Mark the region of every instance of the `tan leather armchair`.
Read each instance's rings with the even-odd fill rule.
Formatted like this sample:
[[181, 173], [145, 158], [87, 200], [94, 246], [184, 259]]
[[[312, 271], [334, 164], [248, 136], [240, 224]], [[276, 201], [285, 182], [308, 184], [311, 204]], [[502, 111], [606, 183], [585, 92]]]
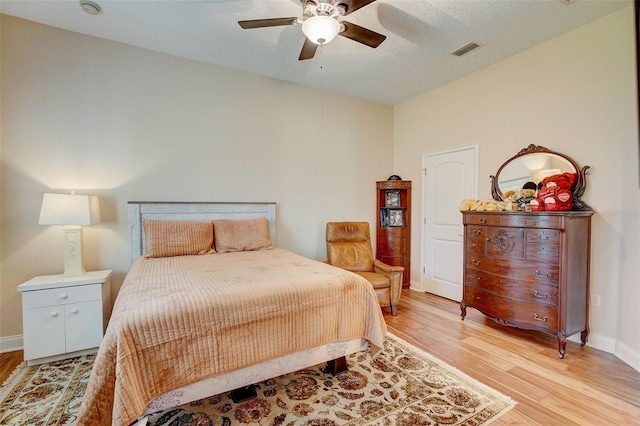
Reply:
[[396, 317], [402, 286], [403, 266], [391, 266], [373, 258], [373, 253], [371, 245], [369, 226], [368, 222], [329, 222], [326, 226], [326, 238], [328, 263], [334, 266], [351, 271], [367, 279], [373, 286], [382, 307], [389, 307], [392, 315]]

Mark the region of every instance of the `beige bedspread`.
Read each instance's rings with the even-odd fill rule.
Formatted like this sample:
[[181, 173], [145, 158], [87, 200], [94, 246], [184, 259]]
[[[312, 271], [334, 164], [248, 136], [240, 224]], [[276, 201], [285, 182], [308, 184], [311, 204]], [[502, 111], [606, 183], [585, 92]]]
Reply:
[[128, 425], [139, 417], [148, 403], [158, 396], [171, 390], [210, 377], [287, 354], [332, 342], [358, 338], [369, 339], [374, 349], [382, 347], [386, 329], [377, 298], [370, 284], [355, 274], [278, 249], [272, 250], [137, 260], [127, 276], [118, 296], [86, 390], [77, 425]]

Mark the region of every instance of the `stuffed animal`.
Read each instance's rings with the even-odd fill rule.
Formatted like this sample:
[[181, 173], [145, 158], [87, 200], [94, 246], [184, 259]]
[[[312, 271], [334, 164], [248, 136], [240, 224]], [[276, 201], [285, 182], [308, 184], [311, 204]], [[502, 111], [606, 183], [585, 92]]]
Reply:
[[470, 211], [478, 202], [478, 200], [469, 199], [465, 199], [460, 203], [459, 210], [462, 211]]
[[536, 192], [534, 189], [530, 189], [526, 189], [510, 190], [505, 192], [503, 195], [503, 201], [508, 202], [515, 203], [518, 210], [527, 210], [527, 207], [531, 201], [535, 198]]
[[566, 172], [565, 173], [549, 176], [541, 181], [542, 187], [538, 190], [537, 203], [545, 208], [540, 210], [553, 211], [562, 211], [571, 210], [572, 206], [573, 196], [571, 189], [575, 180], [575, 174]]
[[517, 210], [515, 204], [510, 202], [500, 202], [493, 200], [485, 200], [465, 199], [460, 203], [459, 210], [462, 211], [506, 211]]

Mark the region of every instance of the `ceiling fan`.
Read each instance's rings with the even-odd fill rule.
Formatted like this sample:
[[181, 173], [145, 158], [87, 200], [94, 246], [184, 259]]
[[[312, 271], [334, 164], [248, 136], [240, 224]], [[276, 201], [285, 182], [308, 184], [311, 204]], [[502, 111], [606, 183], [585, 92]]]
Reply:
[[290, 17], [250, 20], [239, 21], [238, 24], [244, 29], [250, 29], [277, 26], [294, 25], [300, 24], [306, 38], [298, 60], [305, 60], [313, 58], [319, 45], [323, 45], [330, 42], [337, 34], [373, 48], [378, 46], [385, 40], [386, 36], [349, 22], [339, 19], [377, 0], [300, 0], [302, 4], [303, 14], [302, 18]]

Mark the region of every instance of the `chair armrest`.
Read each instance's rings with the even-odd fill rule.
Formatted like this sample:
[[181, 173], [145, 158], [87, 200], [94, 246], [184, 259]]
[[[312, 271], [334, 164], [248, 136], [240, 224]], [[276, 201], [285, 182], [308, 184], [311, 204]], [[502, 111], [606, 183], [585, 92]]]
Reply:
[[388, 276], [390, 280], [391, 286], [390, 290], [391, 294], [391, 301], [392, 308], [398, 304], [401, 294], [403, 278], [403, 273], [405, 268], [401, 266], [394, 266], [388, 265], [384, 263], [377, 259], [374, 259], [374, 271], [378, 273], [383, 274]]
[[403, 266], [394, 266], [388, 265], [377, 259], [374, 259], [374, 268], [380, 269], [380, 271], [375, 271], [378, 272], [384, 272], [388, 273], [399, 272], [401, 273], [405, 271]]

